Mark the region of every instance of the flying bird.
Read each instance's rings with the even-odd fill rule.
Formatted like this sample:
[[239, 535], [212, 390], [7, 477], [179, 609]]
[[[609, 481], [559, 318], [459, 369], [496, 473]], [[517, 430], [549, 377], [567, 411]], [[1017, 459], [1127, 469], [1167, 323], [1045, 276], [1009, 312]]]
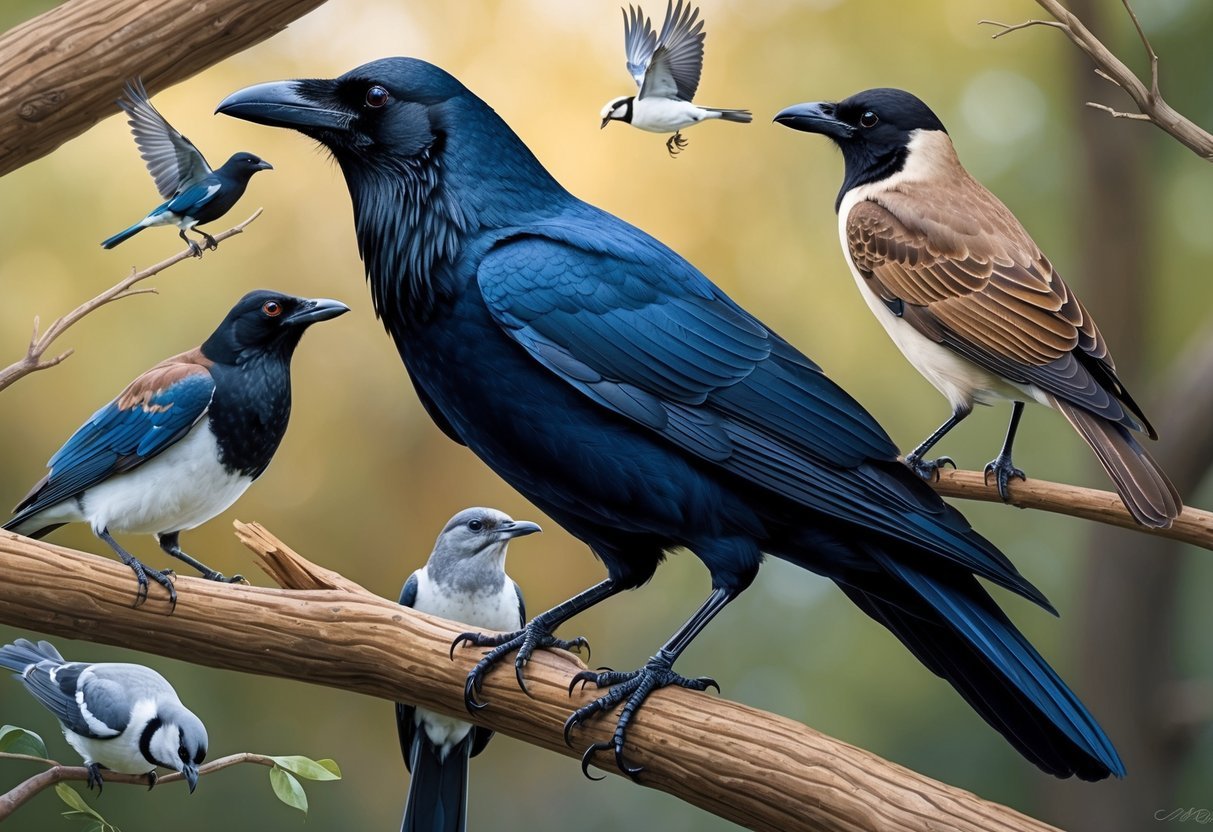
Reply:
[[911, 364], [949, 400], [953, 414], [905, 458], [908, 464], [929, 480], [950, 457], [927, 460], [924, 455], [977, 405], [1013, 401], [1010, 425], [1000, 453], [985, 469], [1007, 501], [1009, 480], [1025, 476], [1012, 462], [1012, 446], [1025, 402], [1036, 402], [1060, 411], [1094, 451], [1134, 519], [1149, 527], [1168, 527], [1183, 507], [1177, 490], [1133, 434], [1157, 434], [1118, 377], [1107, 345], [1092, 317], [1012, 213], [963, 168], [943, 124], [920, 99], [899, 89], [872, 89], [837, 103], [821, 102], [795, 105], [776, 114], [775, 121], [791, 128], [825, 135], [841, 149], [845, 164], [844, 181], [835, 203], [844, 255], [867, 304]]
[[[509, 541], [541, 530], [536, 523], [515, 520], [495, 509], [478, 507], [463, 510], [450, 519], [438, 537], [426, 564], [414, 572], [404, 584], [398, 603], [420, 611], [473, 626], [513, 632], [526, 623], [522, 592], [504, 570]], [[421, 707], [397, 703], [396, 716], [402, 754], [411, 777], [401, 832], [461, 832], [467, 827], [467, 785], [469, 758], [482, 752], [494, 732]]]
[[198, 769], [207, 754], [208, 736], [202, 721], [183, 705], [173, 687], [157, 672], [139, 664], [67, 662], [53, 645], [43, 640], [36, 644], [23, 638], [0, 647], [0, 667], [11, 669], [29, 693], [58, 719], [66, 741], [81, 755], [88, 770], [88, 788], [103, 789], [103, 770], [147, 776], [149, 787], [156, 783], [158, 767], [182, 773], [192, 794], [197, 785]]
[[196, 226], [217, 220], [229, 211], [243, 195], [252, 175], [259, 171], [273, 169], [271, 164], [248, 152], [236, 152], [218, 170], [213, 170], [193, 143], [169, 124], [153, 106], [140, 79], [125, 86], [127, 99], [116, 102], [127, 115], [135, 141], [162, 198], [166, 200], [138, 222], [102, 242], [103, 249], [111, 249], [148, 227], [175, 224], [193, 256], [201, 256], [202, 248], [184, 232], [191, 229], [202, 235], [208, 249], [218, 248], [215, 238]]
[[750, 123], [753, 117], [748, 110], [701, 107], [692, 103], [702, 72], [705, 33], [698, 8], [679, 0], [676, 5], [668, 0], [666, 14], [659, 37], [639, 6], [624, 9], [625, 44], [628, 70], [639, 88], [638, 95], [613, 98], [603, 107], [601, 127], [605, 128], [612, 120], [618, 120], [643, 130], [656, 133], [674, 133], [665, 143], [668, 151], [673, 157], [687, 145], [681, 130], [705, 120], [716, 119], [740, 123]]
[[225, 577], [180, 550], [179, 532], [197, 527], [230, 507], [268, 466], [286, 430], [291, 407], [290, 360], [303, 333], [310, 325], [348, 312], [346, 305], [329, 299], [307, 299], [261, 290], [243, 296], [203, 345], [160, 362], [128, 385], [118, 396], [91, 416], [48, 461], [49, 472], [17, 506], [4, 528], [36, 539], [69, 522], [86, 522], [135, 573], [138, 584], [136, 607], [146, 599], [149, 577], [165, 587], [173, 604], [177, 601], [170, 573], [145, 566], [114, 539], [113, 533], [154, 533], [162, 551], [198, 570], [205, 579], [228, 582], [244, 580], [239, 576]]
[[566, 192], [492, 109], [446, 72], [421, 60], [391, 57], [356, 68], [336, 79], [283, 81], [250, 86], [227, 97], [217, 109], [234, 117], [299, 130], [330, 150], [351, 190], [355, 229], [376, 310], [392, 336], [425, 410], [448, 437], [466, 446], [542, 511], [589, 546], [606, 567], [607, 578], [504, 637], [461, 639], [493, 648], [470, 675], [464, 697], [472, 709], [485, 671], [511, 652], [518, 676], [535, 649], [568, 644], [553, 635], [558, 625], [603, 600], [647, 583], [666, 554], [682, 546], [697, 555], [711, 573], [711, 595], [636, 672], [584, 672], [573, 678], [610, 689], [569, 716], [567, 732], [595, 714], [619, 714], [612, 741], [588, 748], [582, 766], [600, 749], [613, 751], [621, 770], [636, 775], [624, 754], [628, 724], [652, 691], [671, 684], [704, 691], [713, 681], [675, 673], [676, 660], [717, 614], [751, 584], [766, 552], [829, 578], [860, 608], [889, 629], [1028, 759], [1053, 775], [1099, 779], [1124, 772], [1118, 755], [1091, 715], [999, 608], [977, 578], [981, 577], [1050, 609], [1043, 595], [1000, 552], [897, 458], [897, 448], [876, 421], [813, 362], [733, 301], [681, 256], [644, 232]]

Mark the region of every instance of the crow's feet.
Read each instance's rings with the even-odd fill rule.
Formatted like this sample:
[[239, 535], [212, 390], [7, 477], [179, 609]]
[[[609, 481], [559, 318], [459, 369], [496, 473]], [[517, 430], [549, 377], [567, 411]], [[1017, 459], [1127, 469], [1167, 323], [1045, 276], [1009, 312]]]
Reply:
[[533, 620], [518, 631], [493, 635], [471, 632], [462, 633], [451, 644], [451, 656], [453, 660], [455, 649], [463, 645], [492, 648], [485, 654], [469, 673], [465, 685], [465, 704], [470, 714], [486, 706], [477, 698], [482, 688], [484, 677], [490, 669], [509, 653], [517, 651], [515, 662], [516, 678], [521, 689], [529, 695], [523, 674], [523, 669], [536, 649], [560, 649], [579, 652], [584, 648], [588, 654], [589, 644], [582, 636], [568, 641], [557, 638], [543, 625]]
[[167, 590], [171, 607], [174, 611], [177, 601], [177, 594], [172, 581], [176, 574], [171, 570], [157, 570], [147, 566], [133, 557], [126, 563], [135, 574], [138, 584], [138, 588], [134, 607], [139, 607], [148, 599], [149, 577]]
[[1001, 453], [998, 457], [986, 465], [984, 469], [984, 481], [988, 485], [992, 474], [995, 478], [995, 482], [1001, 499], [1005, 502], [1009, 502], [1010, 498], [1008, 487], [1009, 482], [1013, 477], [1026, 481], [1026, 476], [1024, 472], [1013, 465], [1011, 455]]
[[653, 691], [669, 686], [677, 686], [699, 691], [712, 687], [719, 691], [719, 684], [710, 677], [688, 678], [673, 672], [670, 660], [660, 656], [652, 657], [639, 671], [619, 672], [609, 670], [583, 671], [574, 676], [569, 687], [570, 695], [578, 685], [594, 684], [597, 688], [611, 687], [607, 694], [575, 710], [566, 721], [564, 728], [564, 741], [571, 746], [571, 731], [595, 715], [609, 711], [623, 701], [611, 742], [595, 743], [588, 747], [582, 758], [582, 770], [586, 777], [593, 779], [588, 770], [596, 752], [614, 750], [616, 766], [634, 780], [644, 768], [628, 765], [623, 756], [627, 730], [638, 709]]
[[954, 469], [957, 467], [953, 459], [947, 456], [940, 456], [934, 459], [926, 459], [912, 453], [905, 457], [905, 464], [921, 478], [929, 482], [938, 480], [940, 468], [949, 465]]
[[227, 583], [239, 583], [249, 585], [249, 581], [241, 574], [236, 574], [230, 577], [225, 576], [220, 572], [209, 569], [201, 570], [201, 577], [206, 580]]
[[666, 143], [667, 150], [672, 158], [675, 157], [687, 146], [688, 142], [684, 137], [682, 137], [680, 132], [675, 132], [675, 134], [668, 139]]

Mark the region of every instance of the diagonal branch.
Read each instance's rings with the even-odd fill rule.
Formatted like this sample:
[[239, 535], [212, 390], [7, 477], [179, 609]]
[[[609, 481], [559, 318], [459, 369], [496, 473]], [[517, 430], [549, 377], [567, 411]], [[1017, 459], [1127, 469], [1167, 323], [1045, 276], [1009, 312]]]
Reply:
[[[135, 588], [129, 569], [111, 560], [0, 532], [0, 622], [34, 631], [119, 645], [205, 665], [326, 685], [391, 701], [407, 701], [481, 724], [532, 744], [576, 758], [591, 742], [608, 740], [612, 726], [598, 720], [573, 733], [575, 748], [565, 746], [561, 727], [570, 710], [588, 700], [589, 692], [568, 693], [569, 678], [584, 667], [569, 653], [547, 651], [537, 654], [527, 666], [528, 698], [508, 671], [491, 673], [483, 689], [488, 708], [469, 717], [462, 700], [464, 678], [478, 654], [470, 649], [448, 653], [461, 626], [398, 606], [304, 560], [260, 527], [238, 525], [241, 535], [271, 560], [266, 569], [304, 587], [344, 583], [344, 588], [290, 590], [219, 584], [189, 577], [178, 578], [179, 602], [171, 615], [165, 595], [155, 592], [140, 608], [131, 608]], [[640, 781], [751, 829], [832, 832], [950, 830], [954, 832], [1048, 832], [1053, 827], [911, 771], [787, 719], [712, 696], [673, 688], [656, 692], [639, 715], [628, 738], [633, 762], [644, 766]], [[609, 757], [601, 760], [605, 772], [618, 773]]]
[[[155, 293], [156, 289], [133, 289], [135, 285], [192, 256], [190, 250], [186, 249], [159, 263], [141, 271], [134, 272], [113, 286], [53, 322], [45, 332], [39, 333], [39, 319], [35, 316], [33, 332], [26, 354], [23, 358], [0, 370], [0, 392], [28, 374], [56, 366], [72, 354], [75, 350], [69, 349], [50, 358], [45, 358], [45, 353], [60, 336], [76, 323], [99, 308], [109, 303], [142, 294]], [[262, 209], [258, 209], [252, 216], [237, 225], [215, 236], [216, 243], [243, 232], [245, 228], [260, 216]]]

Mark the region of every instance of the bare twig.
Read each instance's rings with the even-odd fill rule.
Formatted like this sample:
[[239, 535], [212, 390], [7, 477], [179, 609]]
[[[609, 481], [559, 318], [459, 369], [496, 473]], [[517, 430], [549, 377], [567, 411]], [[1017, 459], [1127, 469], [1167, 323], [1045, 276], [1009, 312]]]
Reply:
[[1057, 0], [1036, 0], [1056, 21], [1031, 20], [1012, 25], [989, 20], [979, 22], [1000, 27], [994, 38], [1033, 26], [1046, 26], [1059, 29], [1094, 62], [1098, 74], [1119, 86], [1130, 96], [1138, 108], [1139, 114], [1126, 114], [1102, 104], [1087, 102], [1088, 106], [1110, 113], [1115, 117], [1151, 122], [1206, 160], [1213, 161], [1213, 135], [1172, 108], [1163, 98], [1159, 89], [1159, 59], [1128, 0], [1122, 0], [1150, 61], [1150, 82], [1148, 87], [1089, 30], [1080, 19]]
[[[88, 768], [80, 766], [66, 766], [52, 760], [18, 754], [0, 753], [0, 759], [36, 761], [51, 767], [27, 779], [0, 796], [0, 823], [6, 819], [19, 808], [42, 791], [60, 782], [71, 781], [87, 782], [89, 778]], [[268, 756], [244, 752], [223, 757], [199, 767], [198, 772], [199, 777], [239, 764], [253, 764], [271, 767], [276, 765], [275, 760]], [[147, 775], [136, 775], [107, 771], [104, 776], [104, 784], [125, 784], [149, 787]], [[182, 781], [184, 776], [176, 771], [156, 778], [156, 786]]]
[[[50, 358], [44, 358], [45, 353], [56, 340], [73, 325], [99, 308], [109, 303], [142, 294], [156, 293], [156, 289], [134, 289], [135, 285], [190, 257], [190, 250], [186, 249], [159, 263], [141, 271], [134, 272], [116, 284], [55, 321], [40, 335], [39, 319], [35, 316], [33, 332], [26, 354], [23, 358], [0, 371], [0, 392], [29, 374], [56, 366], [72, 354], [75, 350], [70, 349]], [[214, 236], [217, 243], [243, 232], [246, 227], [260, 216], [263, 210], [259, 208], [247, 219], [235, 226]]]

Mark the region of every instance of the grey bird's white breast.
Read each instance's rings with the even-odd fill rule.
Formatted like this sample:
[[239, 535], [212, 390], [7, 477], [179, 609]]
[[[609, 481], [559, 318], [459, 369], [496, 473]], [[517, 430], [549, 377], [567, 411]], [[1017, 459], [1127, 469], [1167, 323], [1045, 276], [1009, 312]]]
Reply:
[[124, 731], [110, 738], [96, 739], [77, 734], [66, 727], [62, 729], [66, 740], [81, 756], [87, 764], [96, 763], [112, 771], [128, 774], [145, 774], [157, 767], [142, 756], [140, 748], [141, 736], [148, 722], [156, 713], [156, 703], [148, 697], [134, 702], [131, 718]]
[[632, 126], [646, 131], [660, 133], [673, 132], [697, 123], [708, 118], [716, 118], [717, 114], [699, 107], [689, 102], [665, 98], [637, 98], [633, 102]]

